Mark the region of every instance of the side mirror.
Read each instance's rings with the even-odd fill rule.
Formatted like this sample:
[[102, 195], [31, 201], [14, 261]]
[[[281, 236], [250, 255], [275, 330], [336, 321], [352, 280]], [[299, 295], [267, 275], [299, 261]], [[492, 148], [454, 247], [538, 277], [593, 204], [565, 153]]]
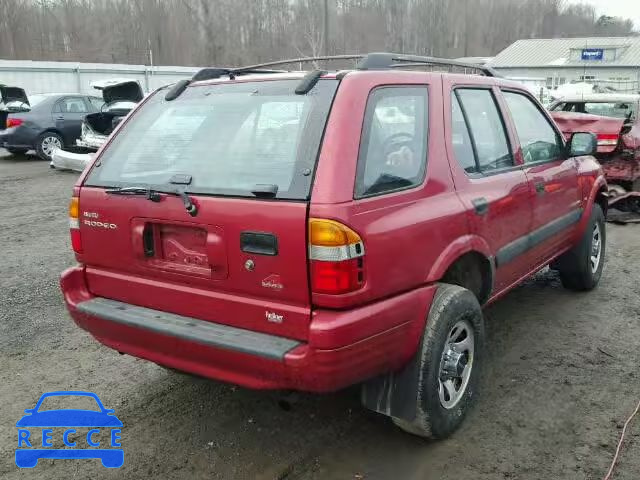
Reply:
[[569, 146], [569, 156], [572, 157], [590, 155], [594, 155], [597, 151], [597, 137], [592, 133], [580, 132], [578, 133], [573, 133], [570, 139]]

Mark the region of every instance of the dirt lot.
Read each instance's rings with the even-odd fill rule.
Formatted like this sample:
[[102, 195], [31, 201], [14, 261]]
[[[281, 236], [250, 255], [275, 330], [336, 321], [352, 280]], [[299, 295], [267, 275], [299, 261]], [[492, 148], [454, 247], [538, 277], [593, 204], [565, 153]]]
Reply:
[[[607, 263], [600, 287], [587, 295], [566, 292], [552, 272], [543, 272], [486, 311], [489, 350], [481, 399], [462, 429], [450, 440], [429, 444], [398, 431], [386, 419], [359, 408], [357, 389], [326, 396], [303, 395], [289, 412], [278, 407], [279, 393], [251, 391], [165, 371], [156, 365], [117, 353], [101, 346], [72, 323], [63, 306], [57, 282], [60, 271], [75, 262], [69, 248], [66, 207], [76, 174], [50, 171], [47, 164], [32, 157], [13, 157], [0, 153], [0, 432], [0, 478], [84, 478], [357, 479], [600, 479], [609, 465], [622, 424], [640, 398], [640, 226], [609, 227]], [[42, 460], [34, 470], [18, 471], [13, 458], [17, 440], [16, 422], [46, 390], [94, 390], [124, 423], [122, 438], [126, 461], [121, 470], [105, 470], [97, 460]], [[632, 428], [615, 479], [640, 479], [640, 420]]]

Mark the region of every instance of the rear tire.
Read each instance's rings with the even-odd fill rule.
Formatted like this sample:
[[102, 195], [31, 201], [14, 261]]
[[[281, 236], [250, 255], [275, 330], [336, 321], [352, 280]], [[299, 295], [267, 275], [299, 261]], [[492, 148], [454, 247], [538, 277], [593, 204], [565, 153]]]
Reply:
[[54, 132], [46, 132], [41, 134], [36, 141], [36, 152], [39, 157], [44, 160], [51, 161], [51, 156], [56, 148], [63, 148], [64, 144], [63, 140], [61, 136]]
[[561, 256], [555, 263], [555, 267], [559, 272], [562, 283], [565, 288], [578, 291], [587, 291], [596, 287], [600, 279], [603, 271], [606, 242], [606, 226], [604, 214], [600, 205], [594, 203], [587, 227], [580, 240], [572, 249]]
[[22, 155], [27, 153], [28, 149], [16, 148], [6, 148], [7, 151], [13, 155]]
[[393, 422], [404, 431], [424, 438], [441, 439], [448, 437], [458, 429], [474, 401], [480, 376], [480, 369], [483, 358], [484, 332], [484, 322], [481, 308], [475, 295], [468, 290], [458, 286], [447, 284], [440, 284], [431, 306], [421, 344], [413, 360], [405, 369], [419, 369], [414, 388], [417, 399], [411, 419], [392, 417]]

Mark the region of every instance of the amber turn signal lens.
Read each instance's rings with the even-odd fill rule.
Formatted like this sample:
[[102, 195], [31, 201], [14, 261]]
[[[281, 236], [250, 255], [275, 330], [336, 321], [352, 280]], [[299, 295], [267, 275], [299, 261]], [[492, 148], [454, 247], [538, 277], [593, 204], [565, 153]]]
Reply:
[[360, 236], [348, 227], [336, 221], [323, 219], [315, 219], [313, 218], [309, 220], [309, 243], [313, 246], [325, 246], [329, 247], [338, 246], [344, 246], [361, 242]]
[[71, 218], [75, 218], [75, 219], [79, 218], [79, 201], [78, 197], [72, 197], [69, 206], [69, 217]]

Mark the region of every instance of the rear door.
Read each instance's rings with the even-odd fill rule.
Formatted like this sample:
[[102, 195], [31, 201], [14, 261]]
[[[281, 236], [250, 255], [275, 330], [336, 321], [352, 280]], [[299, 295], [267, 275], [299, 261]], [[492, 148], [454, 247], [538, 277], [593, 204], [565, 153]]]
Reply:
[[540, 263], [569, 244], [581, 215], [581, 191], [578, 184], [578, 159], [568, 158], [565, 152], [562, 135], [535, 100], [526, 92], [515, 90], [503, 90], [502, 94], [508, 113], [512, 119], [518, 144], [518, 151], [524, 162], [524, 170], [532, 188], [531, 197], [534, 209], [533, 226], [530, 238], [531, 258], [534, 263]]
[[532, 222], [532, 206], [529, 200], [529, 185], [520, 163], [513, 153], [505, 123], [499, 109], [494, 88], [486, 85], [456, 85], [445, 79], [445, 93], [449, 89], [449, 117], [447, 137], [448, 148], [456, 190], [466, 208], [471, 230], [486, 241], [495, 255], [496, 271], [493, 291], [500, 291], [517, 281], [530, 269], [525, 255], [527, 238]]
[[[164, 99], [165, 92], [159, 92], [142, 105], [109, 144], [89, 174], [80, 194], [82, 260], [87, 266], [87, 281], [93, 294], [151, 308], [248, 329], [305, 340], [311, 315], [307, 263], [307, 212], [311, 180], [327, 116], [337, 84], [336, 80], [321, 80], [306, 96], [293, 93], [298, 81], [267, 82], [228, 82], [224, 84], [191, 86], [173, 102]], [[161, 193], [147, 197], [107, 193], [109, 189], [130, 186], [150, 187]], [[185, 201], [195, 204], [194, 216], [185, 209]]]
[[71, 96], [60, 99], [54, 106], [53, 115], [56, 127], [63, 135], [66, 144], [73, 144], [75, 140], [80, 137], [82, 121], [89, 111], [89, 107], [82, 96]]

